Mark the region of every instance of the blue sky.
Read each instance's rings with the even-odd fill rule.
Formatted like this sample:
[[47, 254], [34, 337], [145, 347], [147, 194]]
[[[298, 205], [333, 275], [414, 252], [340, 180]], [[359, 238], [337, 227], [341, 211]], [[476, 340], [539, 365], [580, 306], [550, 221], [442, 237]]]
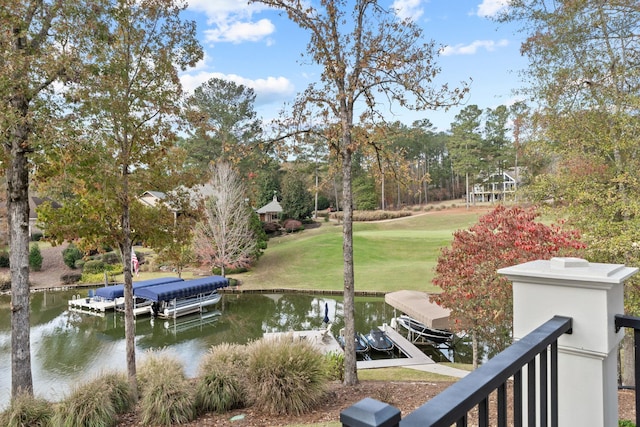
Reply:
[[[309, 36], [284, 16], [263, 6], [247, 5], [246, 0], [190, 0], [185, 18], [197, 21], [199, 38], [205, 50], [205, 57], [197, 66], [182, 75], [182, 82], [188, 92], [213, 77], [222, 78], [253, 88], [256, 94], [256, 111], [263, 120], [268, 121], [276, 116], [285, 102], [289, 102], [317, 78], [317, 69], [301, 63], [301, 55], [305, 52]], [[519, 52], [522, 36], [516, 32], [516, 27], [497, 23], [489, 19], [503, 7], [507, 0], [379, 0], [383, 6], [395, 9], [399, 15], [412, 17], [424, 30], [424, 37], [444, 46], [438, 61], [442, 69], [439, 79], [454, 86], [460, 81], [473, 79], [465, 104], [476, 104], [482, 109], [495, 107], [501, 104], [510, 105], [516, 100], [513, 90], [521, 86], [518, 72], [527, 64]], [[403, 112], [387, 119], [398, 120], [409, 125], [415, 120], [427, 118], [440, 130], [446, 131], [461, 107], [447, 111]]]

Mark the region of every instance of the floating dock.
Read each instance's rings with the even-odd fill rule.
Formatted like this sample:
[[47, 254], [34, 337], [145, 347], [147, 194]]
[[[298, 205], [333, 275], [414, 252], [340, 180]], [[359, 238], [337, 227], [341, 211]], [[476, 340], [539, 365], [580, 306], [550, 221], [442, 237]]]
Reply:
[[[404, 353], [406, 357], [387, 358], [370, 360], [357, 361], [357, 369], [368, 369], [388, 367], [395, 367], [416, 365], [435, 364], [436, 362], [424, 353], [396, 331], [387, 326], [380, 327], [394, 343], [399, 350]], [[328, 328], [316, 330], [265, 333], [263, 338], [270, 338], [283, 337], [289, 335], [295, 338], [306, 340], [316, 346], [321, 353], [325, 354], [333, 351], [338, 352], [343, 352], [343, 350], [334, 336]]]

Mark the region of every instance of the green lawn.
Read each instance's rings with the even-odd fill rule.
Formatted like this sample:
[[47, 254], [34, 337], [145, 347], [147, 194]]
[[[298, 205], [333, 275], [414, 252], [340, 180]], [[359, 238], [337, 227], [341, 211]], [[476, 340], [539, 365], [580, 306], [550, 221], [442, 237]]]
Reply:
[[[429, 292], [438, 291], [431, 283], [436, 261], [441, 249], [450, 243], [454, 231], [469, 228], [484, 211], [459, 212], [437, 211], [421, 215], [387, 222], [367, 223], [354, 223], [354, 262], [356, 291], [367, 291], [421, 290]], [[252, 289], [277, 288], [327, 290], [343, 290], [342, 228], [340, 224], [322, 222], [320, 228], [306, 230], [302, 232], [271, 239], [265, 253], [251, 272], [233, 276], [241, 280], [243, 288]]]

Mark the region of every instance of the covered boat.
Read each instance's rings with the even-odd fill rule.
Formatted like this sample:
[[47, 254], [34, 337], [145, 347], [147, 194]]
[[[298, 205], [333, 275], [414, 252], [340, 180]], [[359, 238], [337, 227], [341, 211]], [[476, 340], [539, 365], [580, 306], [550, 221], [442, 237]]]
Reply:
[[[95, 296], [97, 299], [112, 300], [119, 298], [124, 297], [124, 284], [119, 284], [117, 285], [112, 285], [99, 288], [95, 291]], [[133, 282], [134, 296], [137, 289], [164, 284], [184, 281], [183, 279], [176, 277], [164, 277], [160, 278], [150, 279], [141, 281]]]
[[[365, 360], [370, 360], [369, 352], [370, 348], [364, 336], [360, 333], [356, 332], [354, 338], [356, 355], [360, 356]], [[341, 329], [338, 337], [338, 341], [341, 347], [344, 349], [345, 345], [344, 329], [345, 328]]]
[[406, 315], [402, 315], [397, 318], [397, 323], [407, 329], [408, 333], [414, 337], [412, 341], [416, 342], [416, 339], [422, 339], [437, 345], [435, 346], [441, 345], [450, 346], [452, 342], [454, 335], [452, 332], [428, 327], [414, 319]]
[[178, 317], [187, 314], [201, 311], [204, 307], [215, 304], [220, 300], [221, 296], [216, 290], [229, 286], [229, 280], [221, 276], [210, 276], [204, 278], [164, 284], [135, 290], [134, 295], [139, 298], [143, 298], [153, 302], [153, 314], [165, 318]]
[[384, 331], [377, 329], [372, 329], [365, 337], [368, 344], [371, 349], [382, 352], [391, 352], [394, 348], [394, 344], [392, 340], [388, 337]]

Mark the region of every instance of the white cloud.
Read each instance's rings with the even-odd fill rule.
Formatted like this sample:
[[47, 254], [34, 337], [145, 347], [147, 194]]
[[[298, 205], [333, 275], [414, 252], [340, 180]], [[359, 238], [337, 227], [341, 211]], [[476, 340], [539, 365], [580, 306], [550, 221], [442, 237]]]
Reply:
[[190, 73], [181, 76], [181, 80], [183, 87], [186, 92], [191, 93], [199, 86], [213, 78], [218, 78], [230, 81], [253, 89], [256, 95], [256, 105], [263, 105], [284, 100], [289, 99], [295, 94], [295, 88], [292, 82], [284, 77], [274, 77], [270, 76], [265, 79], [250, 79], [234, 74], [226, 74], [200, 71], [194, 74]]
[[463, 55], [469, 55], [476, 54], [479, 49], [484, 49], [487, 51], [494, 51], [496, 48], [508, 46], [508, 40], [503, 39], [498, 41], [488, 40], [477, 40], [468, 45], [460, 44], [453, 46], [446, 46], [441, 49], [440, 53], [442, 56]]
[[189, 0], [189, 9], [195, 12], [203, 12], [207, 17], [207, 25], [213, 27], [205, 31], [206, 42], [225, 42], [240, 43], [244, 41], [260, 41], [275, 31], [274, 25], [268, 19], [263, 19], [257, 22], [252, 21], [253, 14], [267, 8], [259, 3], [251, 3], [241, 0]]
[[223, 23], [219, 24], [217, 28], [211, 29], [205, 31], [205, 40], [208, 42], [226, 42], [239, 43], [245, 41], [259, 41], [271, 34], [275, 31], [275, 27], [272, 22], [267, 19], [262, 19], [256, 22], [237, 22]]
[[478, 8], [477, 15], [483, 17], [493, 17], [503, 10], [508, 7], [509, 0], [483, 0], [479, 6], [478, 4]]
[[410, 19], [416, 21], [424, 12], [421, 6], [423, 0], [394, 0], [391, 8], [395, 10], [397, 16], [402, 19]]

